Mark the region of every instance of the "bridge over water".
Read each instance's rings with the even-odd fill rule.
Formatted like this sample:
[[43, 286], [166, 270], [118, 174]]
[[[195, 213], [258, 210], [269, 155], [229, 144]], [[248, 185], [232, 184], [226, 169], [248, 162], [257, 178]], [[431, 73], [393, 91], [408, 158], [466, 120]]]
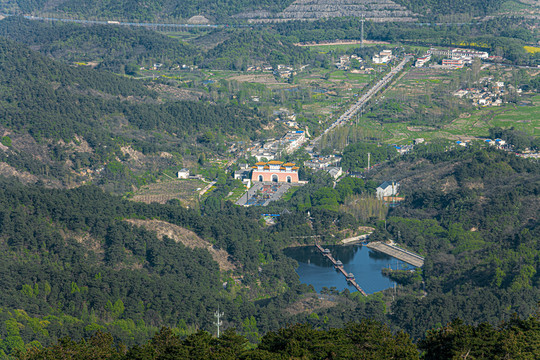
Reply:
[[328, 249], [326, 249], [322, 248], [319, 244], [315, 244], [315, 245], [322, 255], [328, 258], [333, 264], [336, 269], [344, 275], [348, 283], [349, 283], [357, 289], [362, 295], [367, 297], [367, 293], [363, 290], [355, 280], [354, 276], [352, 273], [348, 273], [344, 270], [343, 265], [341, 261], [337, 260], [333, 257]]

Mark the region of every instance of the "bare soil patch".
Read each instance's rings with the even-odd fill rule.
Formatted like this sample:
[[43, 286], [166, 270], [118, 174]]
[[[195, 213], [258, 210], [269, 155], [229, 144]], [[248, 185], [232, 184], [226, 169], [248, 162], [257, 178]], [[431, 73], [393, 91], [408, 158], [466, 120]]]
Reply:
[[204, 248], [208, 250], [213, 258], [218, 264], [221, 271], [235, 270], [236, 266], [229, 259], [229, 255], [225, 250], [217, 249], [210, 243], [197, 236], [194, 232], [170, 223], [158, 220], [148, 220], [128, 219], [126, 221], [134, 225], [145, 228], [148, 230], [155, 231], [161, 240], [165, 235], [177, 242], [180, 242], [190, 248]]
[[230, 77], [229, 80], [235, 80], [239, 82], [243, 82], [258, 83], [270, 85], [279, 85], [280, 83], [275, 79], [273, 75], [269, 74], [249, 74], [245, 75], [241, 75]]
[[329, 297], [325, 296], [319, 296], [316, 294], [310, 294], [305, 297], [292, 304], [284, 310], [287, 314], [292, 315], [297, 315], [306, 312], [312, 312], [318, 309], [329, 308], [338, 304], [334, 301], [331, 301]]

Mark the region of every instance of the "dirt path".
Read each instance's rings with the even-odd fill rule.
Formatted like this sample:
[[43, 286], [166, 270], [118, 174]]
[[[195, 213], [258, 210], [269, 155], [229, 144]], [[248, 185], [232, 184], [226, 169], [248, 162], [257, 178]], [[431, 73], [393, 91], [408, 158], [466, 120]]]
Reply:
[[[293, 45], [300, 46], [321, 46], [342, 45], [348, 45], [361, 44], [362, 42], [358, 40], [336, 40], [338, 41], [328, 42], [313, 42], [297, 43]], [[383, 41], [364, 40], [364, 44], [390, 44], [389, 42]]]

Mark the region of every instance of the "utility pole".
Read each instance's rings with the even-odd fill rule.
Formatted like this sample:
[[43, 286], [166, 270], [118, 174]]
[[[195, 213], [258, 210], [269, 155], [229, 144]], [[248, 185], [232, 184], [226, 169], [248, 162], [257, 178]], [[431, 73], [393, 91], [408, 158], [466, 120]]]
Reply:
[[220, 314], [219, 310], [219, 306], [218, 305], [218, 310], [214, 313], [214, 317], [216, 317], [217, 321], [214, 323], [217, 327], [217, 336], [219, 339], [220, 333], [220, 326], [222, 325], [222, 321], [219, 319], [224, 316], [224, 313], [222, 311]]
[[364, 26], [365, 16], [366, 15], [362, 14], [361, 21], [361, 48], [365, 47], [364, 46]]
[[367, 169], [368, 173], [370, 169], [370, 153], [368, 153], [368, 171]]

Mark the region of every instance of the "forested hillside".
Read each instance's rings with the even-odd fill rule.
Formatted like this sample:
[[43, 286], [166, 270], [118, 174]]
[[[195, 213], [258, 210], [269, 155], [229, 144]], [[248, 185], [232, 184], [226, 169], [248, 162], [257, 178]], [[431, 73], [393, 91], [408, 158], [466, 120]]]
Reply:
[[21, 17], [8, 17], [0, 22], [0, 35], [24, 44], [35, 50], [54, 58], [72, 62], [86, 62], [95, 61], [100, 63], [99, 67], [119, 73], [130, 72], [136, 72], [139, 66], [145, 64], [149, 66], [155, 62], [184, 64], [191, 63], [198, 52], [194, 47], [145, 28], [132, 28], [100, 25], [84, 26], [80, 24], [60, 23], [49, 23], [27, 20]]
[[[28, 149], [28, 141], [23, 141], [24, 134], [30, 134], [38, 144], [50, 146], [41, 157], [41, 162], [49, 158], [61, 174], [68, 158], [73, 165], [67, 167], [67, 171], [91, 167], [99, 167], [120, 155], [120, 146], [130, 145], [147, 154], [163, 151], [178, 151], [195, 143], [198, 135], [210, 130], [217, 134], [232, 137], [236, 135], [256, 137], [263, 121], [257, 112], [242, 106], [232, 105], [214, 105], [209, 103], [182, 101], [161, 101], [156, 93], [147, 89], [142, 82], [116, 76], [107, 72], [81, 67], [75, 67], [54, 61], [11, 41], [0, 37], [0, 86], [2, 90], [0, 97], [0, 125], [8, 132], [13, 132], [10, 150], [0, 153], [2, 159], [17, 169], [31, 172], [36, 175], [47, 173], [42, 165], [33, 164], [37, 159], [29, 155], [37, 149]], [[87, 141], [92, 151], [72, 153], [68, 146], [60, 145], [59, 140], [68, 143], [76, 139]], [[51, 139], [53, 143], [43, 144]], [[56, 172], [56, 179], [61, 178]]]
[[[464, 25], [443, 25], [423, 26], [419, 24], [382, 23], [366, 22], [364, 29], [366, 39], [379, 40], [429, 46], [455, 46], [459, 44], [468, 45], [499, 54], [511, 61], [519, 64], [528, 62], [534, 55], [528, 55], [522, 47], [527, 44], [534, 44], [539, 37], [535, 19], [509, 18], [496, 18], [481, 22]], [[325, 41], [340, 39], [347, 39], [356, 40], [361, 38], [361, 21], [356, 18], [341, 18], [337, 19], [328, 19], [310, 22], [289, 22], [272, 25], [279, 34], [295, 38], [300, 42]]]
[[235, 31], [231, 34], [230, 38], [207, 52], [204, 56], [203, 65], [211, 68], [241, 70], [245, 70], [248, 66], [263, 62], [276, 66], [280, 64], [302, 65], [307, 63], [314, 58], [314, 54], [307, 49], [295, 46], [288, 38], [271, 33], [261, 31], [245, 30]]
[[[185, 21], [194, 15], [202, 15], [213, 21], [231, 21], [232, 16], [240, 14], [244, 17], [257, 17], [280, 13], [293, 3], [293, 0], [267, 0], [263, 1], [243, 0], [230, 0], [226, 2], [195, 0], [184, 1], [172, 0], [153, 0], [142, 6], [136, 1], [117, 2], [106, 0], [89, 2], [80, 0], [66, 0], [52, 3], [42, 0], [33, 1], [27, 0], [7, 0], [2, 2], [1, 11], [12, 13], [38, 13], [42, 11], [57, 12], [65, 16], [92, 19], [122, 19], [140, 21]], [[467, 17], [488, 15], [499, 9], [504, 1], [498, 0], [463, 0], [459, 2], [435, 0], [426, 1], [412, 0], [400, 0], [396, 2], [409, 10], [426, 18], [431, 19], [454, 14], [462, 14]], [[369, 10], [376, 10], [371, 15], [388, 14], [387, 10], [388, 2], [372, 3], [358, 4]], [[336, 11], [335, 7], [328, 8], [328, 3], [315, 4], [320, 6], [316, 11], [332, 16]], [[347, 14], [347, 3], [344, 3], [340, 13]], [[304, 11], [313, 9], [313, 3], [308, 3]], [[318, 18], [316, 14], [311, 14], [311, 18]], [[284, 17], [288, 17], [286, 12]]]
[[[386, 227], [391, 237], [426, 256], [426, 261], [422, 270], [426, 296], [421, 298], [403, 297], [396, 302], [392, 317], [395, 323], [415, 336], [423, 335], [418, 329], [446, 323], [456, 317], [475, 322], [487, 321], [494, 322], [496, 318], [507, 318], [515, 311], [524, 315], [533, 312], [539, 299], [540, 275], [537, 270], [540, 262], [540, 226], [538, 216], [540, 212], [540, 168], [537, 162], [525, 161], [505, 152], [494, 150], [455, 150], [454, 151], [427, 153], [421, 158], [410, 157], [409, 161], [385, 168], [380, 175], [401, 181], [401, 192], [406, 196], [405, 202], [390, 212]], [[428, 146], [425, 151], [434, 152]]]
[[128, 350], [116, 347], [110, 334], [98, 332], [86, 341], [75, 342], [71, 340], [65, 340], [45, 349], [32, 348], [26, 353], [21, 353], [21, 359], [25, 360], [49, 358], [63, 358], [67, 356], [100, 359], [137, 359], [144, 360], [169, 358], [196, 359], [285, 359], [302, 357], [304, 359], [326, 359], [330, 358], [383, 360], [392, 359], [432, 359], [440, 360], [472, 357], [473, 359], [537, 358], [540, 354], [539, 340], [540, 324], [539, 314], [526, 319], [515, 318], [502, 324], [497, 328], [485, 323], [478, 326], [468, 326], [457, 320], [442, 328], [430, 331], [427, 338], [416, 346], [412, 344], [406, 333], [392, 334], [389, 329], [376, 322], [370, 321], [363, 321], [357, 324], [348, 324], [345, 328], [326, 331], [316, 330], [309, 326], [296, 325], [265, 335], [256, 349], [249, 348], [247, 338], [227, 329], [218, 339], [205, 332], [199, 332], [183, 339], [165, 327], [149, 341], [143, 345], [134, 347]]
[[[176, 65], [192, 64], [213, 69], [244, 70], [249, 66], [262, 63], [273, 64], [305, 64], [313, 60], [314, 54], [307, 49], [295, 46], [287, 37], [278, 35], [272, 32], [239, 29], [217, 30], [208, 36], [220, 36], [226, 40], [207, 51], [203, 49], [146, 29], [99, 25], [86, 26], [81, 24], [51, 23], [27, 20], [21, 17], [8, 17], [0, 22], [0, 35], [26, 45], [32, 49], [48, 56], [71, 63], [90, 62], [96, 63], [98, 68], [122, 74], [126, 73], [132, 75], [137, 73], [139, 66], [151, 67], [155, 63], [161, 63], [168, 67]], [[201, 42], [195, 39], [195, 43]]]
[[[262, 335], [289, 323], [307, 323], [318, 328], [342, 327], [348, 322], [368, 318], [386, 323], [394, 330], [405, 330], [415, 339], [423, 338], [429, 329], [443, 325], [460, 316], [466, 324], [495, 323], [510, 319], [515, 312], [524, 318], [535, 312], [539, 298], [539, 228], [538, 223], [540, 180], [538, 164], [498, 150], [478, 148], [448, 151], [429, 145], [405, 159], [398, 159], [374, 172], [374, 179], [397, 179], [407, 200], [391, 210], [385, 226], [374, 217], [352, 216], [347, 206], [351, 199], [369, 199], [374, 181], [342, 181], [334, 190], [330, 179], [313, 176], [310, 184], [295, 193], [289, 203], [279, 201], [264, 211], [283, 213], [275, 226], [265, 226], [260, 221], [260, 208], [238, 208], [223, 201], [219, 191], [204, 202], [202, 210], [184, 209], [176, 202], [146, 205], [111, 196], [94, 187], [82, 187], [70, 190], [51, 190], [38, 186], [24, 186], [12, 180], [2, 179], [0, 198], [0, 250], [5, 260], [0, 268], [4, 295], [1, 299], [0, 330], [3, 351], [9, 353], [35, 340], [47, 346], [66, 334], [78, 339], [90, 335], [97, 329], [105, 329], [129, 346], [141, 344], [164, 324], [185, 336], [199, 329], [211, 330], [212, 314], [218, 306], [226, 313], [225, 327], [235, 327], [252, 342], [257, 343]], [[395, 299], [389, 294], [382, 293], [365, 298], [356, 293], [331, 291], [332, 297], [324, 307], [310, 302], [314, 289], [298, 283], [294, 261], [283, 255], [282, 249], [297, 241], [291, 235], [304, 236], [307, 243], [314, 234], [324, 233], [323, 241], [331, 241], [343, 231], [357, 228], [362, 224], [376, 224], [372, 240], [392, 238], [427, 257], [422, 272], [413, 273], [396, 271], [388, 274], [402, 284]], [[130, 218], [157, 219], [190, 229], [203, 239], [228, 252], [238, 269], [233, 272], [221, 272], [206, 250], [188, 248], [167, 238], [159, 241], [154, 234], [123, 221]], [[310, 213], [310, 226], [306, 215], [307, 209]]]
[[253, 10], [266, 10], [277, 11], [282, 10], [294, 0], [266, 0], [262, 1], [244, 0], [231, 0], [226, 2], [199, 0], [180, 1], [176, 0], [152, 0], [141, 6], [140, 2], [134, 0], [121, 2], [106, 0], [89, 2], [80, 0], [68, 0], [58, 2], [52, 5], [42, 0], [35, 1], [27, 0], [8, 0], [1, 3], [3, 7], [2, 11], [10, 10], [14, 12], [31, 13], [45, 10], [47, 4], [47, 11], [57, 11], [67, 15], [88, 18], [113, 19], [126, 19], [140, 21], [152, 21], [181, 19], [185, 20], [196, 15], [203, 15], [215, 20], [219, 20], [244, 11]]

